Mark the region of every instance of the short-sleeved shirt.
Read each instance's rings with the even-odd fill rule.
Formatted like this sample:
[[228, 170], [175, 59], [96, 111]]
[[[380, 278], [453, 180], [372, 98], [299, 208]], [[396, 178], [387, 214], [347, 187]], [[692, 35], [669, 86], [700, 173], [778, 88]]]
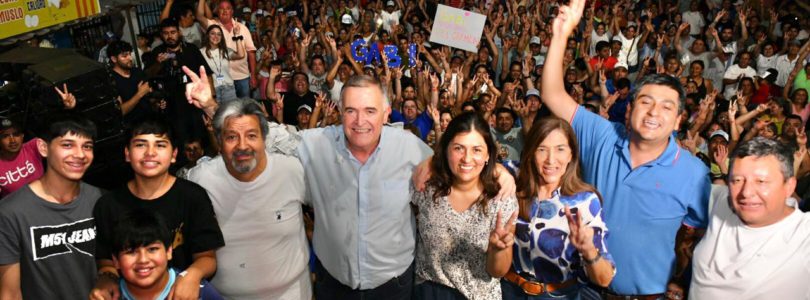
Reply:
[[[199, 295], [198, 299], [203, 300], [223, 300], [222, 296], [217, 291], [207, 280], [204, 279], [200, 282]], [[164, 288], [156, 299], [167, 299], [176, 281], [179, 274], [176, 270], [170, 268], [167, 270], [169, 278]], [[126, 282], [123, 278], [119, 278], [119, 290], [121, 293], [121, 300], [137, 300], [128, 290]]]
[[415, 273], [418, 281], [432, 281], [455, 289], [470, 299], [497, 300], [501, 299], [500, 280], [489, 276], [487, 269], [487, 251], [490, 233], [496, 226], [497, 213], [500, 212], [503, 224], [518, 208], [516, 198], [500, 200], [489, 200], [485, 210], [480, 200], [461, 213], [452, 208], [447, 195], [437, 199], [433, 198], [434, 189], [429, 188], [422, 192], [414, 192], [412, 201], [418, 208], [419, 212], [417, 218], [418, 229]]
[[788, 54], [784, 54], [778, 56], [776, 60], [775, 67], [778, 72], [777, 78], [775, 84], [783, 88], [786, 84], [790, 74], [798, 60], [798, 56], [792, 59], [793, 60], [789, 59]]
[[21, 146], [20, 151], [14, 159], [10, 161], [0, 160], [0, 199], [5, 197], [29, 183], [41, 177], [44, 173], [44, 168], [42, 164], [42, 157], [39, 152], [37, 146], [37, 139], [32, 139]]
[[429, 114], [426, 110], [419, 114], [417, 116], [414, 120], [409, 122], [402, 113], [397, 110], [392, 110], [390, 118], [392, 122], [402, 122], [407, 125], [408, 124], [412, 124], [419, 129], [420, 137], [423, 141], [426, 139], [430, 131], [434, 125], [433, 121]]
[[552, 192], [552, 197], [541, 201], [535, 197], [529, 206], [529, 220], [518, 218], [515, 231], [515, 241], [513, 253], [513, 266], [518, 274], [525, 272], [534, 276], [539, 282], [548, 283], [559, 283], [578, 278], [582, 282], [588, 282], [589, 280], [581, 262], [580, 256], [568, 237], [570, 233], [569, 224], [564, 211], [566, 204], [572, 212], [580, 215], [584, 224], [588, 224], [594, 231], [593, 244], [605, 260], [615, 265], [611, 256], [608, 251], [605, 240], [608, 233], [608, 229], [603, 220], [603, 214], [600, 200], [596, 194], [591, 192], [582, 192], [569, 196], [561, 195], [559, 188]]
[[[129, 77], [125, 77], [114, 71], [110, 72], [111, 73], [115, 83], [117, 91], [123, 102], [129, 101], [137, 92], [139, 83], [147, 80], [143, 71], [137, 68], [131, 68]], [[123, 116], [124, 122], [131, 124], [137, 123], [149, 116], [152, 112], [149, 102], [142, 98], [129, 113]]]
[[[754, 78], [757, 74], [755, 69], [753, 67], [749, 66], [745, 68], [741, 68], [737, 63], [727, 69], [724, 75], [724, 79], [737, 79], [741, 75], [744, 77]], [[737, 89], [737, 83], [725, 85], [725, 89], [724, 94], [725, 99], [730, 99], [735, 96]]]
[[283, 117], [283, 123], [294, 126], [299, 125], [297, 118], [298, 108], [302, 105], [308, 105], [312, 108], [316, 107], [315, 106], [315, 95], [312, 91], [308, 91], [303, 95], [299, 95], [294, 91], [291, 90], [283, 94], [284, 98]]
[[[231, 61], [229, 66], [233, 80], [240, 80], [248, 78], [251, 76], [248, 60], [248, 54], [243, 59]], [[245, 50], [246, 52], [255, 51], [257, 50], [248, 28], [244, 24], [234, 19], [232, 21], [234, 27], [237, 26], [241, 27], [239, 35], [243, 36]], [[225, 41], [227, 47], [231, 49], [237, 49], [236, 41], [231, 40], [234, 36], [233, 30], [229, 30], [217, 19], [208, 19], [209, 26], [215, 24], [221, 26], [223, 33], [223, 38]]]
[[28, 184], [0, 202], [0, 265], [20, 264], [20, 286], [23, 299], [86, 299], [95, 282], [97, 270], [95, 260], [95, 247], [96, 227], [92, 214], [93, 207], [101, 194], [97, 188], [81, 182], [79, 195], [66, 205], [46, 201], [35, 194]]
[[514, 127], [508, 133], [503, 133], [496, 129], [491, 127], [490, 131], [497, 141], [503, 147], [507, 150], [507, 159], [514, 161], [519, 161], [524, 142], [523, 139], [522, 127]]
[[595, 186], [603, 196], [604, 221], [612, 233], [606, 238], [616, 265], [619, 269], [610, 285], [610, 289], [618, 294], [631, 295], [664, 293], [675, 263], [675, 236], [681, 225], [700, 228], [706, 228], [710, 185], [707, 167], [699, 160], [680, 147], [672, 135], [664, 152], [656, 159], [633, 169], [630, 164], [629, 135], [624, 124], [612, 123], [582, 107], [578, 107], [571, 122], [580, 144], [580, 153], [585, 181]]
[[705, 235], [695, 249], [692, 265], [693, 271], [689, 299], [807, 299], [810, 294], [810, 288], [805, 281], [796, 279], [810, 277], [810, 265], [807, 258], [810, 254], [810, 214], [800, 211], [796, 199], [788, 198], [786, 204], [794, 207], [794, 211], [777, 223], [757, 228], [746, 226], [733, 211], [726, 199], [717, 199], [714, 204], [709, 225]]
[[307, 267], [309, 251], [305, 234], [302, 209], [305, 193], [303, 170], [300, 162], [294, 157], [268, 153], [265, 170], [251, 182], [239, 181], [229, 174], [221, 155], [197, 165], [188, 172], [189, 180], [205, 188], [210, 198], [225, 241], [225, 246], [217, 249], [217, 273], [211, 282], [224, 297], [239, 299], [310, 299], [312, 295], [311, 283]]
[[341, 283], [352, 288], [367, 289], [375, 288], [404, 272], [411, 264], [414, 257], [416, 225], [410, 204], [411, 198], [409, 190], [413, 168], [432, 154], [432, 150], [416, 136], [401, 129], [383, 126], [379, 144], [367, 161], [362, 165], [347, 148], [343, 125], [301, 131], [302, 142], [296, 151], [304, 167], [308, 194], [307, 199], [316, 212], [313, 239], [314, 250], [326, 270]]
[[94, 215], [97, 226], [97, 258], [111, 259], [116, 253], [112, 253], [110, 248], [114, 238], [112, 231], [115, 225], [126, 212], [137, 209], [144, 209], [155, 213], [161, 216], [173, 236], [172, 249], [173, 255], [170, 266], [180, 269], [187, 269], [193, 262], [194, 254], [216, 249], [224, 245], [222, 234], [215, 217], [211, 202], [205, 190], [198, 185], [185, 179], [177, 178], [171, 188], [164, 194], [157, 198], [149, 200], [137, 198], [126, 185], [106, 194], [99, 199], [94, 209]]

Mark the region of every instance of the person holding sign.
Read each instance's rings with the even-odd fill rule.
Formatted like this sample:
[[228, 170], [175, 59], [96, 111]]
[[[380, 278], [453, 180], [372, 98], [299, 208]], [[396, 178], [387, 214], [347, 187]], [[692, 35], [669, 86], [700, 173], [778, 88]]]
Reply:
[[649, 75], [640, 81], [630, 100], [628, 125], [610, 122], [578, 105], [565, 90], [563, 83], [563, 58], [568, 38], [580, 22], [586, 0], [573, 0], [570, 4], [559, 8], [559, 14], [552, 23], [553, 34], [542, 78], [542, 99], [553, 114], [571, 123], [579, 143], [585, 181], [595, 186], [604, 196], [604, 219], [607, 227], [616, 229], [605, 239], [611, 247], [611, 255], [621, 272], [617, 272], [608, 289], [599, 291], [608, 299], [661, 299], [666, 291], [669, 299], [679, 299], [684, 296], [684, 289], [688, 284], [685, 274], [692, 248], [708, 222], [707, 212], [710, 190], [707, 166], [680, 147], [672, 134], [679, 126], [679, 114], [684, 108], [685, 93], [678, 79], [665, 75]]

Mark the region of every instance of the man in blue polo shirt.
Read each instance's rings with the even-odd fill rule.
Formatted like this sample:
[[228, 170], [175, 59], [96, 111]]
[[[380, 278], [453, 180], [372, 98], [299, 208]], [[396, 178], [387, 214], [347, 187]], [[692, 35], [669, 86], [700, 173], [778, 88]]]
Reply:
[[678, 129], [679, 113], [683, 108], [684, 92], [678, 81], [667, 76], [651, 75], [642, 80], [631, 96], [629, 120], [627, 124], [613, 123], [580, 107], [565, 91], [563, 84], [563, 57], [567, 40], [581, 18], [585, 0], [573, 0], [568, 7], [562, 7], [552, 26], [554, 30], [544, 69], [542, 95], [544, 102], [556, 116], [570, 121], [579, 142], [584, 178], [604, 195], [604, 219], [611, 233], [606, 241], [616, 263], [617, 273], [608, 289], [600, 292], [607, 299], [659, 299], [665, 296], [670, 299], [681, 299], [686, 282], [683, 277], [693, 245], [699, 239], [698, 235], [706, 225], [710, 186], [707, 169], [700, 161], [678, 146], [672, 132]]
[[433, 125], [433, 121], [427, 109], [420, 113], [417, 104], [416, 99], [404, 99], [402, 103], [402, 113], [396, 110], [392, 110], [391, 115], [391, 122], [402, 122], [406, 125], [411, 124], [417, 127], [420, 132], [420, 138], [424, 141]]

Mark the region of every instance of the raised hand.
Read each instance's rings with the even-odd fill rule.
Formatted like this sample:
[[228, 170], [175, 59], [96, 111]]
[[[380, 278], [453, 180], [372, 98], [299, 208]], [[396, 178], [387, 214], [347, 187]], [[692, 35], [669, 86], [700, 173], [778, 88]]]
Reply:
[[514, 234], [515, 222], [517, 218], [518, 212], [516, 211], [512, 213], [511, 217], [507, 220], [506, 224], [502, 224], [502, 220], [501, 211], [497, 211], [495, 228], [491, 231], [489, 241], [489, 247], [496, 251], [500, 251], [506, 249], [511, 248], [514, 243]]
[[800, 127], [802, 128], [796, 128], [796, 138], [797, 144], [801, 150], [801, 148], [806, 148], [807, 144], [807, 137], [806, 132], [804, 127]]
[[581, 213], [577, 212], [575, 218], [568, 205], [565, 205], [564, 211], [569, 225], [569, 238], [570, 242], [577, 250], [581, 254], [590, 252], [596, 249], [593, 240], [594, 232], [592, 228], [583, 222]]
[[432, 105], [428, 105], [427, 109], [429, 113], [429, 115], [434, 122], [439, 122], [440, 118], [440, 114], [438, 110], [435, 106]]
[[697, 135], [692, 135], [690, 131], [687, 130], [687, 134], [686, 139], [682, 140], [681, 142], [683, 147], [688, 150], [692, 153], [696, 152], [697, 143], [696, 138], [697, 140]]
[[186, 85], [186, 90], [185, 95], [188, 102], [198, 108], [202, 109], [211, 108], [217, 105], [213, 96], [204, 65], [200, 67], [200, 74], [199, 76], [184, 65], [182, 69], [186, 75], [190, 78], [191, 82]]
[[559, 7], [559, 11], [557, 17], [552, 21], [553, 37], [563, 37], [567, 38], [577, 26], [582, 16], [585, 5], [585, 0], [571, 0], [570, 4]]
[[726, 160], [728, 156], [728, 150], [727, 146], [723, 145], [719, 145], [716, 151], [714, 151], [713, 155], [713, 159], [715, 163], [719, 165], [725, 163]]
[[283, 111], [284, 105], [284, 95], [282, 95], [276, 100], [275, 104], [277, 108], [279, 111]]
[[326, 101], [327, 101], [325, 93], [323, 91], [319, 91], [317, 95], [316, 93], [315, 100], [315, 108], [321, 108], [325, 102]]
[[65, 109], [71, 109], [75, 107], [76, 105], [76, 99], [74, 95], [68, 91], [68, 87], [67, 86], [64, 82], [63, 87], [64, 91], [55, 86], [54, 88], [57, 93], [60, 97], [64, 106]]
[[431, 72], [430, 77], [431, 88], [435, 90], [436, 89], [438, 89], [439, 85], [439, 79], [437, 75], [437, 74], [432, 73]]

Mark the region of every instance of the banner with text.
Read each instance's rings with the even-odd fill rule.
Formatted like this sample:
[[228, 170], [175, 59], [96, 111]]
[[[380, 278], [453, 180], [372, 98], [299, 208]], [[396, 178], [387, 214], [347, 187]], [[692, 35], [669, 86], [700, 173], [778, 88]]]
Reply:
[[429, 41], [461, 49], [472, 52], [477, 52], [480, 41], [483, 31], [486, 19], [485, 15], [480, 14], [443, 5], [438, 5]]
[[0, 39], [6, 38], [24, 33], [41, 29], [69, 21], [94, 15], [100, 12], [99, 0], [0, 0]]

